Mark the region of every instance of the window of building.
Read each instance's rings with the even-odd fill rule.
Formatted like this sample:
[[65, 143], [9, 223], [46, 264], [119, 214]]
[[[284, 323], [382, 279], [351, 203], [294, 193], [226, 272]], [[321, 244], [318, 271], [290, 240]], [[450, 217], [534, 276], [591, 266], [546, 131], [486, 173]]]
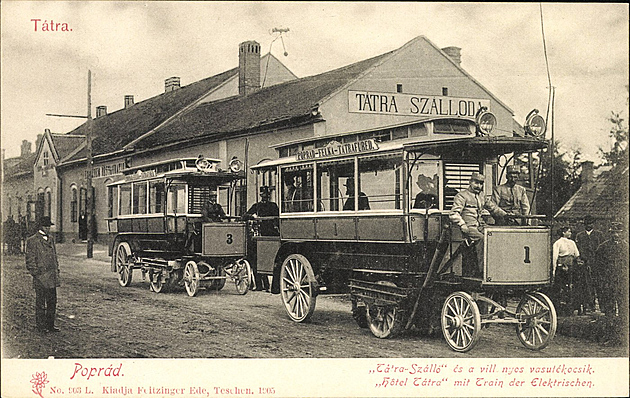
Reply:
[[119, 189], [120, 195], [120, 209], [119, 215], [126, 215], [131, 214], [131, 184], [122, 184]]
[[448, 96], [448, 88], [446, 87], [442, 87], [442, 96]]
[[403, 93], [403, 85], [401, 84], [397, 84], [396, 92], [399, 93]]
[[49, 188], [46, 192], [45, 196], [44, 215], [45, 216], [51, 217], [51, 208], [52, 204], [51, 203], [52, 201], [51, 192]]
[[48, 151], [44, 151], [42, 155], [43, 161], [43, 165], [46, 166], [49, 164], [49, 153]]
[[78, 194], [76, 185], [71, 186], [71, 195], [70, 210], [71, 222], [77, 222], [78, 220]]
[[475, 129], [474, 124], [468, 121], [460, 120], [437, 120], [433, 122], [434, 124], [434, 134], [465, 134], [474, 133]]
[[282, 195], [282, 212], [308, 212], [313, 211], [313, 164], [287, 167], [282, 169], [283, 190]]
[[[354, 186], [354, 162], [352, 159], [334, 162], [321, 162], [317, 164], [318, 186], [318, 202], [317, 211], [339, 211], [345, 208], [345, 203], [348, 199], [348, 191], [347, 186], [349, 182]], [[355, 207], [352, 198], [352, 203], [347, 206]]]
[[133, 191], [133, 214], [147, 214], [147, 181], [134, 183], [132, 193]]
[[402, 209], [401, 177], [402, 161], [400, 155], [392, 155], [388, 156], [372, 156], [359, 159], [358, 199], [358, 210], [381, 210]]
[[154, 214], [163, 212], [163, 204], [165, 197], [165, 187], [163, 181], [149, 181], [149, 213]]

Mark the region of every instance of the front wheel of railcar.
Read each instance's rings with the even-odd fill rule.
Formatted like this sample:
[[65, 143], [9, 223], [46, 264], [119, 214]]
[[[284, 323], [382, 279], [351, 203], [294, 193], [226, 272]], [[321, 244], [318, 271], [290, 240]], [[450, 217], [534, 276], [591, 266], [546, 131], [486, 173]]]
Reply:
[[114, 263], [116, 271], [117, 271], [119, 284], [123, 287], [127, 287], [131, 284], [132, 278], [132, 270], [131, 266], [132, 260], [131, 248], [127, 242], [119, 242], [116, 247], [114, 254]]
[[189, 296], [193, 297], [197, 295], [200, 285], [200, 274], [196, 262], [191, 260], [186, 263], [184, 271], [184, 276], [183, 278], [186, 291]]
[[298, 254], [290, 254], [284, 261], [281, 267], [280, 280], [281, 296], [287, 313], [292, 320], [299, 323], [304, 322], [309, 320], [313, 313], [316, 305], [317, 284], [312, 267], [309, 261], [305, 256]]
[[464, 292], [455, 292], [448, 296], [443, 305], [441, 315], [441, 325], [443, 334], [447, 343], [454, 351], [461, 352], [466, 352], [470, 350], [475, 346], [479, 339], [481, 327], [481, 319], [480, 312], [476, 303], [470, 295]]
[[516, 313], [520, 323], [516, 327], [517, 336], [522, 344], [527, 348], [533, 350], [540, 350], [546, 347], [554, 337], [557, 329], [557, 316], [555, 308], [549, 297], [542, 293], [538, 292], [526, 293], [517, 307]]
[[248, 261], [244, 259], [240, 259], [235, 263], [236, 271], [234, 277], [235, 287], [236, 285], [236, 291], [241, 295], [247, 294], [252, 282], [251, 276], [252, 274], [250, 265]]

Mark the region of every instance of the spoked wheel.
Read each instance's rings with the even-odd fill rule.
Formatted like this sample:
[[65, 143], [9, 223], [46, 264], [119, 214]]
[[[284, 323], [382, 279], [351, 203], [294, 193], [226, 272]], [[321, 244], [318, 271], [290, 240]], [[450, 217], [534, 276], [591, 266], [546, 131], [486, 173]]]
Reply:
[[517, 335], [521, 343], [527, 348], [533, 350], [540, 350], [546, 347], [554, 337], [557, 329], [557, 316], [555, 308], [551, 300], [545, 294], [538, 292], [526, 293], [518, 305], [516, 311], [519, 322], [516, 326]]
[[187, 293], [190, 297], [194, 297], [198, 292], [200, 285], [200, 276], [198, 268], [196, 262], [191, 260], [187, 262], [185, 267], [183, 280]]
[[131, 250], [129, 244], [126, 242], [119, 242], [116, 247], [114, 254], [114, 262], [115, 268], [118, 274], [118, 278], [119, 284], [123, 287], [128, 287], [131, 283], [132, 279], [131, 256]]
[[251, 269], [250, 265], [248, 261], [244, 259], [240, 259], [235, 263], [236, 271], [233, 275], [236, 289], [240, 295], [244, 295], [248, 292], [252, 282], [251, 275]]
[[466, 352], [472, 349], [478, 341], [480, 335], [481, 323], [480, 312], [476, 303], [469, 294], [462, 292], [456, 292], [447, 297], [442, 308], [441, 319], [442, 332], [447, 343], [454, 351], [461, 352]]
[[172, 277], [170, 274], [164, 281], [161, 274], [162, 273], [156, 273], [152, 272], [149, 274], [150, 286], [150, 290], [156, 293], [167, 292], [172, 284], [171, 281]]
[[352, 314], [353, 318], [359, 326], [361, 328], [367, 328], [368, 326], [367, 316], [366, 314], [367, 312], [366, 305], [359, 305], [358, 301], [356, 297], [352, 296], [351, 298], [352, 304]]
[[299, 254], [290, 254], [284, 261], [281, 268], [280, 279], [281, 296], [287, 313], [292, 320], [296, 322], [304, 322], [310, 319], [315, 309], [316, 301], [317, 284], [312, 267], [307, 258]]
[[402, 327], [401, 312], [397, 306], [381, 306], [368, 303], [366, 313], [367, 323], [372, 334], [377, 337], [384, 339], [393, 337], [399, 333]]

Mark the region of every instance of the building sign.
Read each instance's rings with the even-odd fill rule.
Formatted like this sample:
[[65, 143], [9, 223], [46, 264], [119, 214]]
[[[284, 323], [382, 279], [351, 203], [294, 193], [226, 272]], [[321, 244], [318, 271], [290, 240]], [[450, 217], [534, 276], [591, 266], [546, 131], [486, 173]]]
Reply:
[[348, 91], [349, 112], [354, 113], [383, 114], [409, 116], [416, 116], [420, 115], [429, 116], [442, 116], [474, 118], [477, 112], [482, 106], [490, 109], [490, 100], [484, 99], [462, 98], [442, 96], [416, 95], [397, 93], [385, 93], [361, 91]]
[[156, 177], [157, 173], [155, 169], [154, 169], [149, 170], [141, 171], [143, 170], [137, 170], [135, 173], [127, 175], [126, 178], [127, 181], [132, 181], [149, 178]]
[[[92, 168], [92, 178], [106, 177], [122, 173], [123, 170], [127, 168], [125, 162], [121, 162], [116, 164], [99, 166]], [[84, 177], [87, 178], [87, 171], [84, 171]]]
[[324, 147], [320, 148], [306, 150], [296, 153], [296, 157], [298, 161], [316, 159], [355, 154], [374, 151], [379, 149], [378, 143], [373, 138], [368, 140], [348, 143], [340, 143], [336, 141], [332, 141]]

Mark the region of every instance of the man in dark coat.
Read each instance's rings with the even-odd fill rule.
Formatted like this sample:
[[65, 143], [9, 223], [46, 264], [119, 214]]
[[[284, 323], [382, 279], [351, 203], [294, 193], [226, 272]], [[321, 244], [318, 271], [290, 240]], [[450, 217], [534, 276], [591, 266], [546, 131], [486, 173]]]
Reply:
[[584, 262], [583, 271], [583, 275], [587, 290], [587, 305], [591, 307], [584, 310], [595, 310], [594, 300], [596, 295], [598, 296], [602, 295], [601, 290], [603, 290], [605, 281], [602, 275], [593, 271], [597, 269], [595, 253], [600, 244], [604, 242], [604, 235], [599, 231], [594, 229], [595, 219], [588, 214], [583, 220], [585, 230], [578, 233], [575, 239], [581, 258]]
[[27, 269], [33, 277], [33, 287], [35, 291], [36, 299], [36, 309], [35, 313], [37, 330], [43, 332], [59, 332], [59, 330], [55, 325], [57, 297], [56, 287], [60, 286], [59, 267], [55, 244], [52, 236], [50, 236], [50, 226], [53, 225], [49, 217], [43, 217], [41, 221], [39, 230], [33, 235], [27, 239], [25, 260]]
[[[253, 204], [243, 217], [244, 220], [248, 220], [264, 218], [257, 223], [258, 230], [257, 231], [260, 236], [278, 236], [279, 232], [278, 223], [279, 209], [276, 203], [270, 201], [271, 192], [269, 187], [263, 185], [260, 190], [261, 201]], [[266, 275], [262, 275], [257, 272], [256, 249], [256, 242], [254, 242], [252, 249], [252, 255], [250, 259], [255, 280], [256, 286], [256, 290], [261, 291], [269, 291], [269, 282]]]
[[627, 323], [628, 311], [628, 263], [629, 247], [626, 239], [627, 233], [624, 229], [622, 223], [612, 222], [610, 231], [612, 237], [600, 244], [595, 253], [597, 268], [593, 271], [603, 276], [604, 283], [600, 292], [599, 302], [601, 310], [608, 316], [615, 316], [617, 311], [622, 319]]

